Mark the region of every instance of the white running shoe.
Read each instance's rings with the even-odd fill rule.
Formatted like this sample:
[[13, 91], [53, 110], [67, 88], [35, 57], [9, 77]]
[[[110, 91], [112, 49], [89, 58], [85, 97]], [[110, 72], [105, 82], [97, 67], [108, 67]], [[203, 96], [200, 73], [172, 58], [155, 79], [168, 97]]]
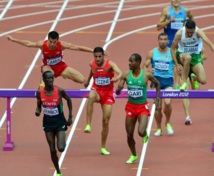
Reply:
[[154, 134], [154, 136], [161, 136], [162, 134], [162, 130], [161, 129], [157, 129], [157, 130]]
[[191, 125], [192, 123], [192, 121], [190, 117], [186, 117], [185, 121], [185, 125]]
[[166, 128], [168, 136], [169, 135], [173, 135], [174, 133], [174, 131], [171, 125], [169, 124], [171, 123], [167, 123]]

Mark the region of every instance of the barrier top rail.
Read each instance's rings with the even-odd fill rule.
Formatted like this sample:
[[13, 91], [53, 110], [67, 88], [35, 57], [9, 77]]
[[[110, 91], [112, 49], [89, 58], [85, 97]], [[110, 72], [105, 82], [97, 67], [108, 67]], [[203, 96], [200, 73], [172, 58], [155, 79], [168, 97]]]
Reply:
[[[161, 98], [209, 98], [214, 98], [214, 90], [189, 90], [182, 92], [178, 90], [161, 90], [160, 95]], [[38, 90], [34, 89], [0, 89], [0, 97], [5, 97], [3, 98], [12, 97], [27, 98], [31, 98], [35, 97], [36, 91]], [[84, 89], [74, 90], [76, 89], [67, 89], [66, 91], [70, 97], [75, 98], [87, 98], [88, 94], [90, 90]], [[156, 91], [154, 90], [148, 90], [147, 95], [148, 98], [155, 98], [156, 96]], [[120, 95], [117, 95], [116, 98], [127, 98], [128, 94], [127, 90], [123, 90]]]

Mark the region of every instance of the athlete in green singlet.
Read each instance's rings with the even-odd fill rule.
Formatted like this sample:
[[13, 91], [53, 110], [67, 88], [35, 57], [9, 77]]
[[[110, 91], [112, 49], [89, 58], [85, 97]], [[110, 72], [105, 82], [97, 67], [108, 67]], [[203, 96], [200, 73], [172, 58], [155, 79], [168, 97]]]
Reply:
[[136, 53], [131, 55], [129, 59], [129, 66], [130, 70], [123, 73], [117, 88], [116, 90], [116, 94], [119, 95], [124, 86], [125, 82], [127, 84], [128, 92], [128, 101], [125, 108], [126, 114], [126, 128], [128, 145], [130, 149], [132, 154], [128, 160], [125, 163], [130, 164], [137, 160], [138, 156], [136, 152], [134, 136], [134, 133], [135, 125], [137, 121], [139, 122], [138, 129], [138, 133], [141, 138], [142, 136], [142, 140], [145, 144], [148, 140], [148, 136], [146, 131], [148, 122], [148, 118], [150, 115], [149, 105], [147, 101], [147, 84], [149, 80], [154, 83], [154, 84], [156, 88], [156, 99], [155, 101], [157, 109], [159, 107], [160, 97], [160, 86], [159, 82], [155, 79], [151, 73], [145, 69], [141, 69], [140, 66], [142, 58], [139, 54]]

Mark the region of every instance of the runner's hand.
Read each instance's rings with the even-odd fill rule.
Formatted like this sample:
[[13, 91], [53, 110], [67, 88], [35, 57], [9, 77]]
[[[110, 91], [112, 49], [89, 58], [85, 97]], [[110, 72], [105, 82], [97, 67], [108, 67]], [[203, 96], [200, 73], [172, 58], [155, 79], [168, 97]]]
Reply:
[[72, 117], [74, 116], [70, 115], [69, 116], [67, 123], [67, 126], [70, 126], [73, 122]]

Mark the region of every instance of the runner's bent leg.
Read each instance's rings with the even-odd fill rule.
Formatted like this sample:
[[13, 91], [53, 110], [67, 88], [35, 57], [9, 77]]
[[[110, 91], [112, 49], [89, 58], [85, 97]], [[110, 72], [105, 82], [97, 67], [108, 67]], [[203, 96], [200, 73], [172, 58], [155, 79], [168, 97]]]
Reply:
[[198, 64], [192, 67], [192, 69], [196, 76], [198, 80], [198, 82], [200, 82], [202, 84], [206, 84], [206, 74], [203, 66], [202, 63], [198, 63]]
[[78, 71], [70, 67], [68, 67], [62, 72], [61, 76], [66, 79], [67, 78], [73, 80], [75, 82], [80, 83], [84, 83], [85, 81], [85, 77]]
[[57, 147], [59, 152], [63, 152], [66, 146], [66, 136], [65, 131], [58, 131], [57, 134]]
[[100, 101], [100, 97], [98, 93], [94, 90], [91, 90], [89, 94], [87, 105], [86, 110], [87, 108], [86, 123], [86, 127], [84, 131], [86, 133], [90, 133], [91, 131], [91, 125], [93, 110], [93, 106], [94, 102], [98, 102]]

